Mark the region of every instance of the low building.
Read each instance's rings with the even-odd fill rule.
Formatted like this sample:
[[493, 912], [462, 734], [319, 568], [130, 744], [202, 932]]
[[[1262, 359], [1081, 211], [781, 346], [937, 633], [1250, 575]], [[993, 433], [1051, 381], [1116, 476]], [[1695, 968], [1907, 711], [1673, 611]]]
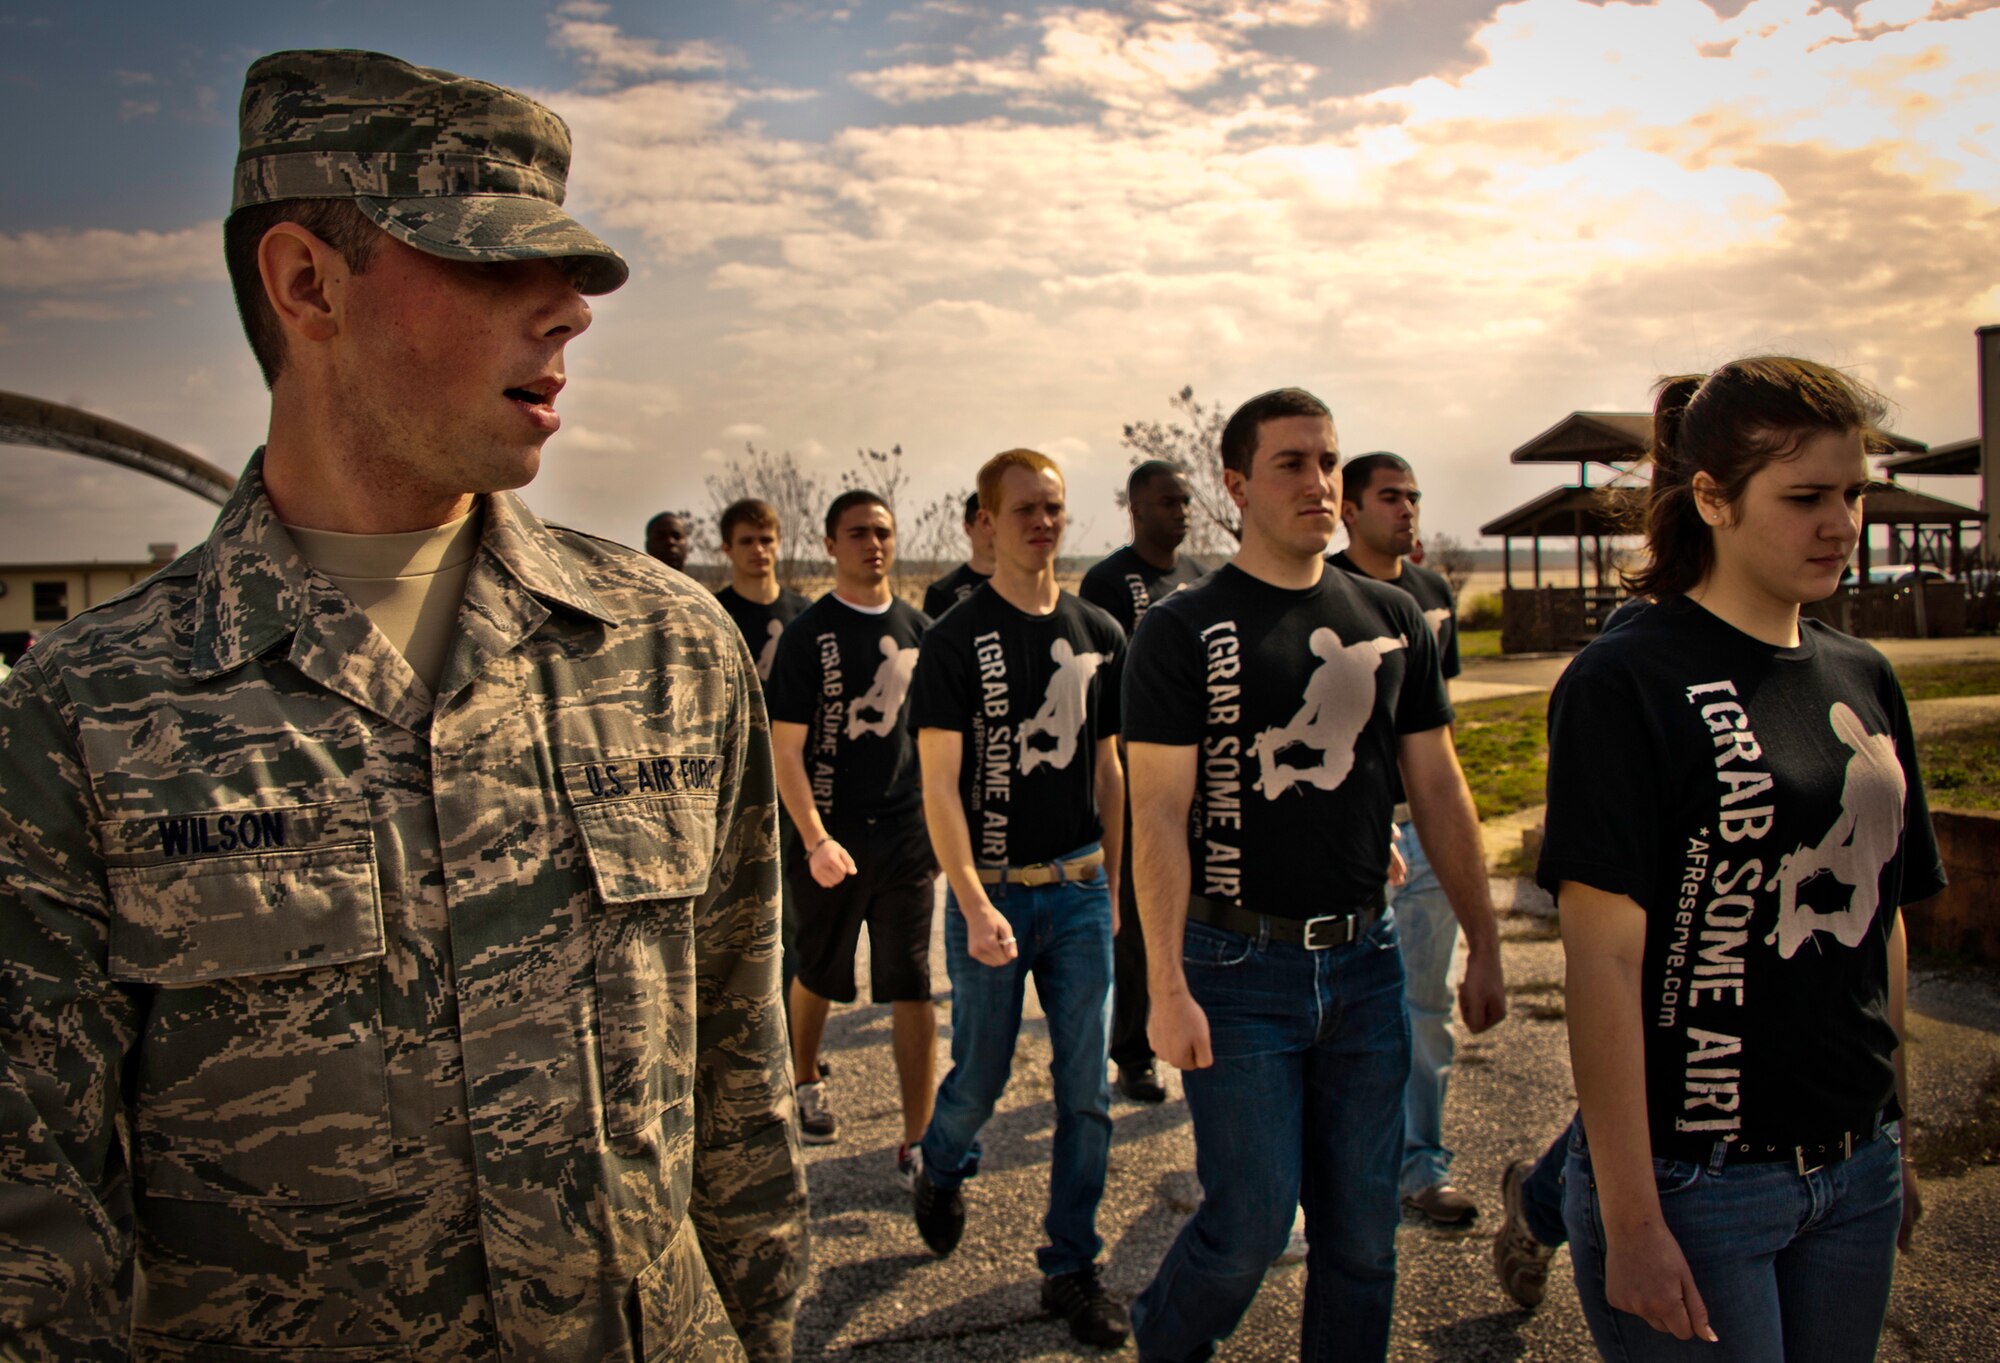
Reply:
[[0, 657], [11, 665], [35, 637], [44, 634], [78, 614], [117, 595], [153, 575], [174, 558], [177, 547], [168, 543], [149, 546], [152, 557], [143, 561], [103, 561], [0, 565]]

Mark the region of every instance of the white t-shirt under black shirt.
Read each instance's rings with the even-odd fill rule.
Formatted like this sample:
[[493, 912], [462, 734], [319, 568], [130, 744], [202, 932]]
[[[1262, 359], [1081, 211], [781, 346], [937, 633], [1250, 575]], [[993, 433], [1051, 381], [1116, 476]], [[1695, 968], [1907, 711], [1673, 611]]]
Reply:
[[1887, 939], [1898, 907], [1936, 893], [1944, 879], [1919, 776], [1906, 704], [1892, 669], [1876, 649], [1815, 621], [1801, 621], [1799, 645], [1783, 649], [1749, 637], [1684, 597], [1667, 598], [1586, 647], [1563, 674], [1550, 700], [1549, 809], [1537, 880], [1553, 892], [1566, 880], [1633, 899], [1647, 915], [1641, 986], [1648, 1114], [1655, 1153], [1693, 1159], [1722, 1139], [1784, 1148], [1870, 1127], [1879, 1111], [1893, 1114], [1893, 1032], [1888, 1019]]

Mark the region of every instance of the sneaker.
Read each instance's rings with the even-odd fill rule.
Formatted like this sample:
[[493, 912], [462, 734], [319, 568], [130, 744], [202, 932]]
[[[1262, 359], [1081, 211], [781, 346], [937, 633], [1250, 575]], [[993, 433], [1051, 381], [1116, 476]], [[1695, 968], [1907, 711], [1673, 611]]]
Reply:
[[1403, 1209], [1415, 1212], [1436, 1225], [1450, 1227], [1466, 1226], [1478, 1216], [1480, 1210], [1472, 1198], [1447, 1182], [1439, 1182], [1402, 1197]]
[[1507, 1167], [1502, 1178], [1503, 1221], [1495, 1239], [1493, 1254], [1495, 1270], [1503, 1290], [1525, 1310], [1534, 1310], [1543, 1300], [1549, 1267], [1556, 1250], [1540, 1242], [1527, 1227], [1522, 1208], [1521, 1189], [1532, 1166], [1525, 1160], [1516, 1160]]
[[941, 1258], [949, 1256], [959, 1242], [965, 1225], [965, 1208], [961, 1190], [957, 1188], [943, 1189], [932, 1182], [920, 1165], [913, 1173], [913, 1215], [919, 1234], [928, 1248]]
[[837, 1138], [837, 1123], [823, 1080], [796, 1086], [795, 1092], [799, 1111], [802, 1141], [809, 1145], [821, 1145], [833, 1143]]
[[904, 1142], [900, 1144], [896, 1152], [895, 1169], [895, 1177], [900, 1187], [906, 1192], [914, 1192], [915, 1177], [922, 1164], [921, 1147]]
[[1118, 1066], [1117, 1088], [1124, 1097], [1131, 1101], [1143, 1104], [1159, 1104], [1164, 1102], [1169, 1095], [1159, 1081], [1155, 1065], [1152, 1061], [1146, 1061], [1142, 1066]]
[[1302, 1217], [1296, 1215], [1285, 1247], [1272, 1262], [1273, 1267], [1288, 1266], [1304, 1262], [1307, 1257], [1309, 1246]]
[[1100, 1349], [1117, 1348], [1125, 1343], [1131, 1329], [1127, 1310], [1106, 1293], [1099, 1279], [1097, 1266], [1093, 1266], [1068, 1274], [1045, 1278], [1040, 1289], [1043, 1312], [1066, 1319], [1074, 1339]]

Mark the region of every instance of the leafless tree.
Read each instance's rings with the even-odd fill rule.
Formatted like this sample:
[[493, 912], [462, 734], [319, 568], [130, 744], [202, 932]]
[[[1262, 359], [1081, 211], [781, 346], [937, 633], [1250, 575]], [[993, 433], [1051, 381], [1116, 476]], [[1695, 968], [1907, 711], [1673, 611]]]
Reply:
[[1425, 552], [1424, 565], [1445, 576], [1455, 599], [1463, 591], [1474, 571], [1474, 560], [1470, 547], [1454, 536], [1442, 532], [1433, 536], [1425, 536], [1423, 542]]
[[1180, 464], [1186, 471], [1194, 498], [1186, 550], [1200, 558], [1227, 557], [1241, 539], [1241, 513], [1229, 497], [1221, 475], [1220, 438], [1229, 414], [1218, 405], [1197, 402], [1191, 384], [1169, 398], [1169, 405], [1178, 417], [1165, 422], [1142, 420], [1124, 425], [1122, 443], [1133, 452], [1128, 462], [1133, 466], [1152, 458]]

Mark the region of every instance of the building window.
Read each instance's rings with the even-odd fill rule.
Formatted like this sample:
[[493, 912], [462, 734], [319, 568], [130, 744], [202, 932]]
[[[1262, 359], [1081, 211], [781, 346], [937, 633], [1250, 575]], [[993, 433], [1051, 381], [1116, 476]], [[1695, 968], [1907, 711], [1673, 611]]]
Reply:
[[64, 581], [38, 581], [33, 583], [33, 618], [37, 623], [66, 621], [69, 617], [68, 602], [68, 583]]

